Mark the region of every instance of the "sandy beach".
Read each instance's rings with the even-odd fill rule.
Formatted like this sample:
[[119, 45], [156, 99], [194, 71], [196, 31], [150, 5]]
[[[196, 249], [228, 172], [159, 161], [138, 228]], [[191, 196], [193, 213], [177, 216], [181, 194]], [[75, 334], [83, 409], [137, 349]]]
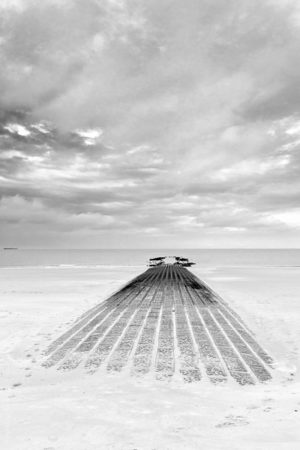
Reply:
[[3, 448], [19, 450], [113, 449], [120, 450], [215, 449], [295, 449], [299, 444], [300, 378], [299, 374], [300, 310], [299, 298], [300, 278], [300, 267], [258, 267], [196, 268], [192, 271], [221, 295], [255, 333], [255, 337], [275, 360], [277, 368], [272, 372], [273, 380], [268, 383], [242, 387], [230, 381], [219, 387], [204, 380], [195, 384], [188, 384], [176, 379], [170, 382], [161, 382], [148, 375], [143, 378], [130, 377], [126, 372], [116, 375], [108, 375], [101, 370], [92, 376], [79, 369], [68, 373], [41, 367], [42, 354], [51, 341], [61, 334], [85, 311], [102, 301], [132, 278], [144, 270], [142, 266], [73, 267], [19, 267], [1, 268], [1, 387], [1, 434], [4, 438]]
[[0, 450], [300, 450], [300, 87], [300, 0], [42, 0], [0, 0], [0, 444]]

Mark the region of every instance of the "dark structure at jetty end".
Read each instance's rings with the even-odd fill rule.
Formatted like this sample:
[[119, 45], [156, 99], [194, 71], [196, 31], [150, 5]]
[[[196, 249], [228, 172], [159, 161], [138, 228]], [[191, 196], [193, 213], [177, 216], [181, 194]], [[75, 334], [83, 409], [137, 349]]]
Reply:
[[186, 382], [198, 382], [205, 377], [213, 383], [221, 383], [231, 379], [243, 385], [271, 380], [272, 359], [258, 343], [253, 334], [230, 306], [187, 268], [193, 264], [188, 259], [175, 256], [171, 263], [164, 257], [152, 258], [149, 262], [149, 268], [131, 281], [109, 298], [88, 311], [77, 320], [70, 329], [52, 343], [45, 353], [44, 367], [54, 366], [61, 370], [72, 370], [81, 365], [91, 374], [102, 370], [110, 372], [128, 372], [135, 376], [153, 376], [161, 380], [171, 380], [179, 377]]

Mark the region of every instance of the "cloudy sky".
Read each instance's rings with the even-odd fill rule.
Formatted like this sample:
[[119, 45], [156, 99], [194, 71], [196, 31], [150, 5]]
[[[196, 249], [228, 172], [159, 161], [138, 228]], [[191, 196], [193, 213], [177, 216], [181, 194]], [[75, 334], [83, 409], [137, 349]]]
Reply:
[[0, 0], [1, 33], [0, 38], [0, 206], [1, 246], [66, 248], [227, 247], [300, 247], [300, 63], [300, 3], [295, 0]]

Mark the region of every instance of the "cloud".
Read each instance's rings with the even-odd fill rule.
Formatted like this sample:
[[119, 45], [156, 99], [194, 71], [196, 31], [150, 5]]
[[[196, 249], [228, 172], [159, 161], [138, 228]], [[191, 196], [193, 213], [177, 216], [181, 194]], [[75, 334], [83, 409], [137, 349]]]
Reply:
[[[283, 245], [287, 232], [291, 237], [290, 245], [295, 245], [299, 236], [295, 226], [300, 188], [299, 180], [299, 68], [296, 63], [300, 49], [300, 9], [297, 1], [199, 0], [164, 0], [136, 1], [94, 0], [83, 2], [79, 0], [57, 1], [18, 0], [13, 2], [1, 2], [0, 147], [0, 206], [4, 245], [14, 232], [23, 245], [77, 245], [112, 244], [117, 235], [121, 246], [216, 245]], [[71, 237], [64, 241], [61, 236], [69, 231]], [[235, 233], [239, 233], [238, 244], [234, 242]]]
[[30, 135], [30, 131], [25, 127], [22, 125], [13, 123], [9, 123], [3, 128], [5, 129], [10, 133], [25, 137]]
[[95, 145], [99, 142], [103, 132], [104, 131], [99, 128], [95, 129], [75, 130], [75, 134], [76, 134], [82, 138], [85, 145], [89, 146], [91, 145]]
[[271, 219], [279, 221], [292, 227], [300, 228], [300, 209], [295, 209], [297, 210], [274, 214]]

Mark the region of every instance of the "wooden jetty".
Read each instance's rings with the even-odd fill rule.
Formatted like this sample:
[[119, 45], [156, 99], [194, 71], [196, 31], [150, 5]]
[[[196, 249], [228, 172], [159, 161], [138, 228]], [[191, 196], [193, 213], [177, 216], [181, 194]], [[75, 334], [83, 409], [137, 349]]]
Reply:
[[149, 373], [161, 380], [169, 380], [179, 376], [186, 382], [198, 382], [205, 377], [213, 383], [221, 383], [231, 378], [242, 385], [268, 381], [271, 377], [272, 359], [256, 341], [253, 334], [234, 311], [214, 292], [185, 267], [177, 263], [152, 266], [105, 301], [88, 311], [78, 319], [72, 327], [50, 345], [45, 354], [46, 358], [43, 364], [46, 367], [56, 366], [59, 370], [70, 370], [82, 365], [91, 374], [101, 369], [110, 372], [128, 371], [134, 376], [144, 376]]

